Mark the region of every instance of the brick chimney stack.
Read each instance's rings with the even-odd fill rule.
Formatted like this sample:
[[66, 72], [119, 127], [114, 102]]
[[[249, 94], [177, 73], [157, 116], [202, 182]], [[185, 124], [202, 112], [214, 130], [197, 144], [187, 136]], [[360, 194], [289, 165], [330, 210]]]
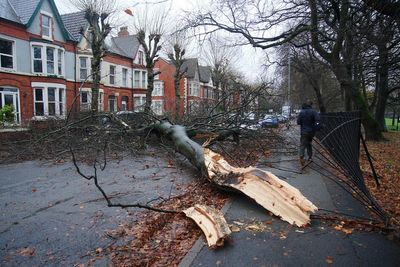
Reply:
[[126, 26], [122, 27], [121, 27], [119, 32], [118, 33], [118, 37], [128, 37], [129, 35], [128, 27]]

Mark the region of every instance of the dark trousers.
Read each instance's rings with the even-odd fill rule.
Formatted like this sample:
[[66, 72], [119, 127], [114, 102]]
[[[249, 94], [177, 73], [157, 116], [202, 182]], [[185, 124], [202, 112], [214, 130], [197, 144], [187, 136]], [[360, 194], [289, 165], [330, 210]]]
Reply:
[[300, 143], [300, 147], [299, 154], [300, 158], [304, 158], [305, 152], [306, 149], [307, 151], [308, 157], [309, 159], [312, 158], [312, 140], [314, 136], [314, 134], [312, 133], [303, 133], [301, 134]]

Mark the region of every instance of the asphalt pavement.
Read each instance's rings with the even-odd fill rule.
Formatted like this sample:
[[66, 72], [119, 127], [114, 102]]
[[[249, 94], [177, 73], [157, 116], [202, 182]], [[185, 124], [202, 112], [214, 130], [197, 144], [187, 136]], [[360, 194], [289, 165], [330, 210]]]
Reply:
[[[400, 245], [380, 233], [359, 231], [355, 230], [350, 234], [335, 230], [331, 222], [313, 219], [310, 226], [303, 228], [293, 226], [270, 214], [255, 202], [242, 195], [235, 195], [229, 203], [224, 207], [225, 217], [234, 230], [229, 241], [225, 243], [224, 247], [214, 250], [209, 249], [206, 245], [203, 236], [199, 239], [181, 262], [179, 267], [194, 266], [227, 266], [231, 267], [240, 266], [389, 266], [400, 266]], [[259, 160], [258, 167], [272, 172], [298, 189], [321, 210], [339, 212], [370, 219], [370, 214], [363, 205], [334, 182], [321, 175], [318, 165], [311, 163], [301, 174], [297, 154], [296, 147], [292, 142], [287, 148], [275, 152], [271, 158]], [[294, 135], [293, 140], [297, 140]]]
[[[106, 202], [100, 193], [95, 187], [92, 181], [88, 181], [79, 176], [71, 162], [57, 163], [41, 161], [30, 161], [16, 164], [0, 165], [0, 266], [74, 266], [87, 263], [91, 259], [96, 257], [96, 250], [105, 250], [109, 244], [116, 242], [106, 234], [108, 229], [116, 229], [119, 224], [135, 220], [138, 209], [132, 209], [108, 208]], [[133, 203], [145, 203], [158, 197], [178, 194], [181, 185], [191, 182], [196, 175], [195, 168], [188, 168], [188, 163], [183, 162], [184, 166], [168, 166], [168, 158], [160, 149], [134, 158], [127, 157], [123, 160], [110, 160], [107, 167], [103, 172], [99, 172], [99, 182], [113, 201], [126, 204]], [[108, 257], [103, 257], [95, 262], [96, 266], [109, 266]], [[93, 168], [82, 163], [82, 171], [88, 175], [93, 174]]]

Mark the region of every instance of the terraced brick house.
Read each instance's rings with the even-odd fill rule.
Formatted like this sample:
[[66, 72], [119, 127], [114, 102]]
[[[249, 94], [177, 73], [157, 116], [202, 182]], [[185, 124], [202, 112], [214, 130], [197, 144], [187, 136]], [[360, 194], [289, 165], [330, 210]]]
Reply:
[[[43, 120], [47, 118], [64, 118], [67, 112], [72, 109], [73, 104], [78, 105], [78, 110], [87, 110], [90, 105], [91, 97], [91, 60], [92, 56], [90, 45], [81, 33], [87, 34], [89, 28], [82, 12], [60, 15], [53, 0], [0, 0], [0, 108], [6, 105], [13, 105], [15, 117], [15, 124], [26, 125], [32, 120]], [[101, 65], [102, 78], [101, 83], [99, 105], [100, 110], [113, 112], [123, 110], [140, 110], [144, 104], [147, 85], [147, 77], [144, 65], [144, 54], [135, 35], [130, 35], [126, 27], [122, 27], [117, 37], [111, 38], [107, 55], [103, 59]]]
[[[218, 100], [219, 93], [213, 84], [211, 73], [211, 67], [205, 66], [199, 66], [197, 58], [188, 58], [181, 67], [181, 72], [185, 72], [180, 84], [181, 106], [180, 115], [188, 114], [188, 115], [197, 113], [207, 111], [215, 107]], [[175, 99], [174, 82], [175, 66], [166, 59], [161, 58], [156, 62], [155, 71], [161, 71], [155, 82], [155, 89], [160, 84], [162, 95], [155, 95], [153, 92], [153, 101], [162, 101], [163, 107], [163, 112], [173, 114], [175, 113]]]

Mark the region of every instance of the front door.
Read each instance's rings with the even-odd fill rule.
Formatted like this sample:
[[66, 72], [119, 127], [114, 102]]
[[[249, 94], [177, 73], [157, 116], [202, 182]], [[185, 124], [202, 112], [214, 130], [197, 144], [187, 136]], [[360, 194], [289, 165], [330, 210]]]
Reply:
[[0, 108], [2, 108], [6, 105], [11, 105], [13, 109], [14, 113], [14, 123], [20, 124], [20, 110], [19, 95], [19, 90], [14, 88], [0, 87]]

